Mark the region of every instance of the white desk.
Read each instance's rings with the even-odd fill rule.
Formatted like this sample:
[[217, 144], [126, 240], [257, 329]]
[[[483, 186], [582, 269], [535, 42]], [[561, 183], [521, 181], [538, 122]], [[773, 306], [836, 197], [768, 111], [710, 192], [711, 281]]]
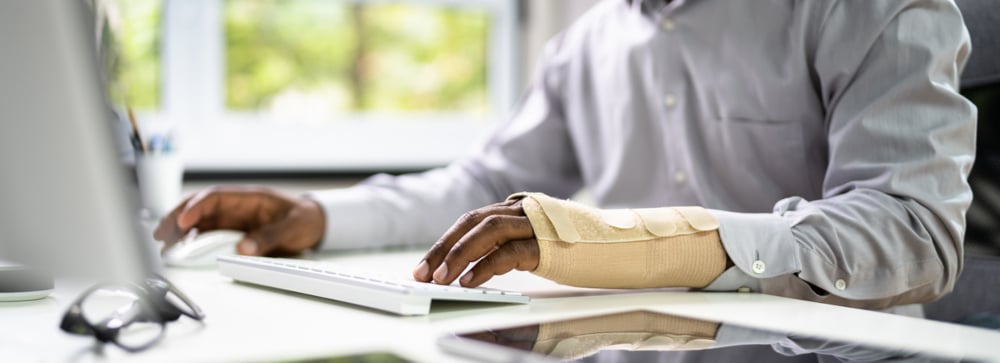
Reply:
[[[64, 334], [57, 328], [61, 315], [82, 287], [63, 283], [51, 297], [43, 301], [23, 303], [0, 303], [0, 361], [155, 361], [159, 362], [232, 361], [264, 361], [385, 350], [424, 362], [443, 362], [460, 360], [438, 350], [434, 340], [447, 333], [517, 325], [604, 313], [644, 309], [713, 320], [724, 319], [751, 327], [791, 331], [837, 339], [862, 340], [877, 345], [914, 349], [931, 349], [942, 354], [984, 358], [1000, 361], [1000, 333], [936, 322], [756, 294], [660, 291], [635, 294], [600, 294], [596, 291], [561, 287], [526, 273], [515, 272], [492, 281], [488, 286], [527, 291], [534, 299], [529, 305], [494, 305], [470, 309], [466, 304], [448, 304], [433, 307], [431, 316], [401, 317], [302, 295], [235, 283], [212, 270], [191, 270], [169, 269], [166, 275], [206, 311], [207, 317], [203, 325], [185, 318], [168, 326], [167, 335], [162, 342], [150, 350], [137, 354], [128, 354], [112, 346], [105, 347], [103, 356], [94, 354], [92, 339]], [[351, 268], [380, 269], [406, 275], [422, 255], [420, 251], [387, 253], [332, 257], [331, 261]]]

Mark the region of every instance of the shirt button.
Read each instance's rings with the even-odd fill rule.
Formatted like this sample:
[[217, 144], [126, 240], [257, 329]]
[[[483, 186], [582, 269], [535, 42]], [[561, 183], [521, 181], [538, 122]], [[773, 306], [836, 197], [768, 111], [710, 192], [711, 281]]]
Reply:
[[676, 183], [680, 184], [685, 182], [686, 180], [686, 174], [682, 171], [679, 170], [675, 172], [674, 178]]
[[677, 103], [677, 98], [672, 94], [668, 94], [666, 95], [665, 95], [663, 100], [664, 104], [667, 108], [673, 108]]
[[765, 272], [766, 268], [766, 266], [764, 262], [760, 260], [758, 260], [753, 262], [752, 267], [752, 271], [757, 274], [761, 274]]
[[674, 29], [675, 25], [673, 21], [671, 19], [667, 18], [662, 20], [660, 24], [662, 29], [666, 31], [670, 31]]
[[846, 288], [846, 283], [843, 279], [839, 279], [835, 281], [834, 287], [839, 290], [845, 290]]

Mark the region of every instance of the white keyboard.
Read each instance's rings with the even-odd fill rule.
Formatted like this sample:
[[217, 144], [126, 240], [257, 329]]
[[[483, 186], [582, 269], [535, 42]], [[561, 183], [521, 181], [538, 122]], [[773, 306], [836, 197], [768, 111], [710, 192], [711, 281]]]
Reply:
[[235, 280], [336, 300], [402, 315], [425, 315], [429, 313], [432, 300], [472, 301], [508, 303], [528, 303], [530, 298], [517, 292], [480, 288], [467, 288], [418, 282], [412, 280], [388, 278], [368, 273], [342, 270], [313, 261], [260, 257], [236, 256], [218, 256], [218, 265], [222, 274]]

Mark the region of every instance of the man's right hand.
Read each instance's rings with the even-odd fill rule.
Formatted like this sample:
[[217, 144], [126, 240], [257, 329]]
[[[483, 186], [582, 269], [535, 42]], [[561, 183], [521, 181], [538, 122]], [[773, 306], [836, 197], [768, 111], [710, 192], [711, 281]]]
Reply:
[[291, 197], [263, 187], [212, 187], [187, 198], [165, 217], [160, 222], [154, 233], [154, 238], [164, 242], [164, 251], [179, 242], [194, 228], [201, 232], [216, 229], [229, 229], [245, 231], [246, 235], [237, 245], [237, 252], [243, 255], [281, 255], [296, 254], [316, 246], [322, 239], [325, 229], [325, 217], [321, 207], [312, 200]]

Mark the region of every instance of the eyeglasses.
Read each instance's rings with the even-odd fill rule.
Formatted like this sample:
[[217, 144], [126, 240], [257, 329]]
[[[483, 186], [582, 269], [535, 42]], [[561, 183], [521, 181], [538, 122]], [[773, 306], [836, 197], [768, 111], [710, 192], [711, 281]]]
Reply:
[[168, 322], [175, 321], [184, 316], [200, 321], [206, 316], [198, 306], [160, 275], [146, 279], [141, 283], [107, 283], [94, 286], [84, 292], [70, 307], [64, 315], [60, 325], [62, 330], [72, 334], [94, 336], [101, 344], [111, 343], [129, 352], [141, 351], [155, 344], [162, 339]]

